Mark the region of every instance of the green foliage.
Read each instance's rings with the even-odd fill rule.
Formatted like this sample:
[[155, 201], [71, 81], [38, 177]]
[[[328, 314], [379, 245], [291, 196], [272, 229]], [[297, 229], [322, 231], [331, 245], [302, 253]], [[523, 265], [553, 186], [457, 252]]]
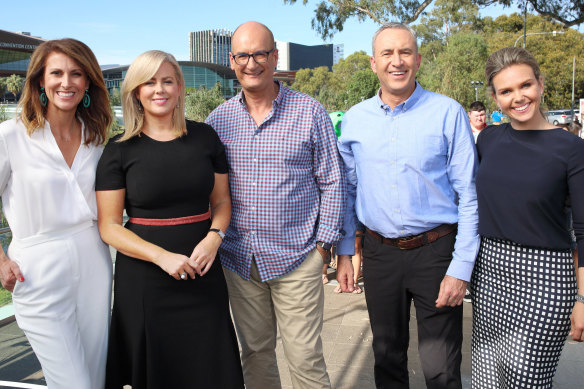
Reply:
[[[324, 39], [331, 38], [335, 33], [343, 30], [344, 23], [351, 18], [357, 18], [360, 22], [370, 19], [379, 24], [394, 21], [399, 21], [410, 24], [417, 20], [434, 0], [321, 0], [314, 11], [314, 17], [312, 21], [312, 28]], [[584, 23], [584, 8], [581, 1], [567, 0], [527, 0], [534, 11], [543, 16], [554, 19], [568, 27]], [[524, 0], [473, 0], [472, 3], [476, 6], [483, 7], [495, 4], [507, 6], [515, 5], [520, 7], [524, 5]], [[298, 0], [282, 0], [286, 3], [293, 4]], [[302, 0], [303, 5], [307, 4], [309, 0]]]
[[109, 96], [110, 104], [112, 106], [120, 106], [122, 105], [121, 98], [121, 93], [120, 88], [113, 88], [112, 92]]
[[334, 65], [331, 73], [326, 66], [310, 69], [302, 69], [297, 72], [292, 88], [316, 98], [328, 111], [346, 110], [355, 104], [374, 95], [379, 86], [377, 78], [370, 68], [370, 58], [365, 52], [361, 51], [353, 54]]
[[219, 81], [211, 90], [204, 87], [197, 89], [188, 89], [185, 102], [186, 116], [188, 119], [196, 121], [203, 122], [214, 109], [225, 101], [222, 91]]
[[0, 99], [3, 96], [7, 89], [6, 88], [6, 78], [4, 77], [0, 77]]
[[17, 95], [22, 89], [24, 82], [24, 78], [18, 75], [14, 74], [10, 75], [12, 76], [7, 77], [5, 82], [6, 88], [9, 92], [10, 92], [16, 97]]

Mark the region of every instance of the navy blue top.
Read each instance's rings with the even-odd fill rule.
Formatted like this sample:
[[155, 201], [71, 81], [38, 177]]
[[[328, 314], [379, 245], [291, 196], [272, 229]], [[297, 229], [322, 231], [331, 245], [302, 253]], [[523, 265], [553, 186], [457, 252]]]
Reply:
[[[568, 195], [572, 197], [573, 224], [580, 252], [584, 252], [584, 202], [580, 200], [584, 193], [584, 140], [562, 129], [542, 130], [514, 130], [510, 124], [488, 126], [480, 134], [477, 141], [479, 164], [476, 180], [479, 216], [479, 235], [488, 237], [504, 239], [528, 246], [555, 249], [570, 249], [571, 240], [564, 211]], [[584, 266], [584, 261], [580, 261], [579, 266]]]

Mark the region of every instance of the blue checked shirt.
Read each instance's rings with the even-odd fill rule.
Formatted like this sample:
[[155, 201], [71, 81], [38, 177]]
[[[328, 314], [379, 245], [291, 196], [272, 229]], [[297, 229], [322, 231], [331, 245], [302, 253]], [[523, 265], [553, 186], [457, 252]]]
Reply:
[[445, 96], [425, 90], [418, 83], [411, 96], [393, 110], [380, 99], [379, 94], [354, 106], [345, 114], [341, 123], [341, 133], [338, 146], [347, 170], [348, 193], [347, 206], [344, 228], [346, 235], [339, 243], [337, 250], [338, 254], [354, 254], [355, 224], [359, 221], [369, 228], [388, 238], [405, 237], [422, 233], [445, 223], [450, 224], [458, 223], [458, 230], [451, 263], [446, 274], [462, 280], [469, 281], [479, 247], [477, 203], [475, 185], [475, 176], [478, 164], [473, 137], [465, 110], [455, 101]]
[[336, 147], [336, 136], [330, 119], [325, 109], [315, 100], [306, 95], [287, 88], [280, 83], [280, 89], [270, 112], [258, 127], [246, 107], [242, 92], [226, 102], [210, 113], [207, 121], [217, 132], [226, 149], [232, 202], [232, 219], [220, 250], [222, 265], [249, 280], [251, 261], [254, 256], [262, 281], [280, 277], [296, 269], [303, 261], [308, 253], [315, 248], [316, 240], [332, 244], [340, 238], [346, 196], [345, 189], [344, 169]]

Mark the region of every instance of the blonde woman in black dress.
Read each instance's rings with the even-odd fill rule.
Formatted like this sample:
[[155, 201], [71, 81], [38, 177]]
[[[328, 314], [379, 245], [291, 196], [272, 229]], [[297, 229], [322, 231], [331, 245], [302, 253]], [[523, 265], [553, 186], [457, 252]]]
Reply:
[[[121, 389], [125, 384], [136, 388], [243, 388], [243, 381], [237, 343], [229, 311], [227, 290], [217, 251], [230, 220], [231, 209], [225, 152], [215, 132], [209, 125], [184, 120], [184, 80], [178, 64], [172, 55], [159, 51], [149, 51], [138, 57], [129, 68], [122, 89], [124, 116], [126, 131], [121, 137], [110, 140], [98, 165], [96, 184], [100, 231], [103, 240], [117, 249], [112, 319], [106, 373], [106, 388]], [[122, 227], [122, 213], [125, 207], [130, 220]]]
[[[577, 286], [571, 249], [571, 239], [564, 211], [567, 197], [580, 198], [584, 192], [584, 140], [548, 123], [539, 107], [544, 88], [544, 82], [537, 63], [531, 54], [521, 48], [506, 48], [493, 53], [486, 63], [486, 78], [495, 102], [510, 119], [510, 123], [488, 127], [478, 136], [477, 147], [480, 162], [476, 180], [481, 244], [472, 279], [473, 311], [472, 360], [472, 388], [551, 388], [553, 379], [566, 337], [570, 334], [574, 340], [583, 341], [584, 312], [584, 263], [580, 263]], [[581, 253], [584, 246], [584, 201], [572, 201], [574, 228]]]

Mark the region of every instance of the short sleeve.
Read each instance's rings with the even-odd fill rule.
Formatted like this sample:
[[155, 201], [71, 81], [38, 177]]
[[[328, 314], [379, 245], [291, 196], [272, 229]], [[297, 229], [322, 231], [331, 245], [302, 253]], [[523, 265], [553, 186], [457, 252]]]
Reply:
[[3, 193], [11, 174], [11, 170], [8, 152], [8, 148], [3, 134], [0, 130], [0, 194]]
[[212, 157], [212, 162], [215, 173], [224, 174], [228, 173], [228, 165], [227, 161], [225, 148], [223, 144], [220, 140], [216, 132], [209, 125], [210, 129], [211, 139], [213, 146], [214, 151]]
[[125, 172], [124, 172], [121, 155], [121, 148], [123, 147], [123, 143], [118, 142], [120, 135], [119, 135], [109, 140], [105, 147], [102, 155], [97, 166], [95, 187], [96, 191], [113, 190], [122, 189], [126, 188]]

